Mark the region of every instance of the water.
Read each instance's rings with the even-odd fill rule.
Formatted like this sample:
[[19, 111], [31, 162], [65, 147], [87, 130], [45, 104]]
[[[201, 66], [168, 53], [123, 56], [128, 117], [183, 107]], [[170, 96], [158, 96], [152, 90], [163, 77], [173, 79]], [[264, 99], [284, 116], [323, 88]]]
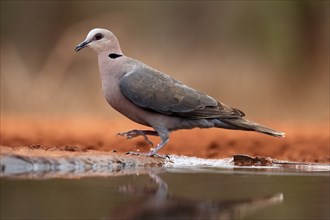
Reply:
[[329, 171], [305, 171], [290, 169], [221, 167], [205, 165], [205, 161], [193, 166], [188, 163], [184, 163], [179, 166], [171, 165], [164, 168], [156, 168], [142, 169], [131, 174], [114, 173], [110, 175], [96, 175], [89, 177], [74, 174], [68, 175], [56, 175], [49, 173], [32, 173], [20, 175], [8, 176], [0, 178], [1, 188], [1, 219], [114, 219], [213, 219], [238, 219], [247, 220], [268, 219], [275, 220], [304, 219], [308, 220], [329, 219], [330, 195], [330, 180]]

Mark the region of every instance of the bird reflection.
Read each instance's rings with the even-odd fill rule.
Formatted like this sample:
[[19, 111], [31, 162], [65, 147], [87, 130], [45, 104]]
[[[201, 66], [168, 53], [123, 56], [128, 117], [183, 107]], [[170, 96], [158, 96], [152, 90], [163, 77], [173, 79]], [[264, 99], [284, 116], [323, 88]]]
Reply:
[[148, 186], [146, 186], [142, 189], [140, 189], [131, 185], [127, 185], [120, 187], [120, 192], [133, 194], [139, 198], [114, 209], [109, 219], [128, 220], [164, 220], [187, 219], [214, 220], [212, 219], [223, 220], [240, 219], [253, 211], [269, 206], [283, 202], [283, 195], [282, 193], [261, 197], [257, 197], [241, 200], [211, 201], [196, 200], [168, 195], [168, 186], [157, 174], [149, 174], [150, 178], [157, 184], [157, 188]]

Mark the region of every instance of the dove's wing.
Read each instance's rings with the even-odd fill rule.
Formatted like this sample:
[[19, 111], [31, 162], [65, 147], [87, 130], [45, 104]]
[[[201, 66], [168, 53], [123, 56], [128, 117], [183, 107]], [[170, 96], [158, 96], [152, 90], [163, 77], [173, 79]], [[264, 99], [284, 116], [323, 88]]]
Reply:
[[193, 89], [172, 78], [169, 76], [151, 68], [143, 65], [134, 68], [120, 79], [119, 83], [121, 91], [127, 98], [140, 107], [167, 115], [171, 115], [191, 119], [214, 118], [236, 118], [243, 117], [245, 114], [241, 111], [237, 109], [229, 107], [209, 96], [203, 93]]

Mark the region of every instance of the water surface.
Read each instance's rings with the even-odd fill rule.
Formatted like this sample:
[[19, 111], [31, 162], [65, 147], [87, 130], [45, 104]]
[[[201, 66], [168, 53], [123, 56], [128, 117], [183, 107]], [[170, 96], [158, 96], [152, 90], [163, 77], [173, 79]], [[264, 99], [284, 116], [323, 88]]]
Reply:
[[328, 171], [307, 172], [307, 171], [282, 170], [267, 168], [260, 169], [232, 168], [214, 168], [199, 166], [198, 168], [186, 167], [151, 168], [138, 174], [111, 176], [75, 177], [66, 178], [62, 175], [59, 179], [48, 173], [33, 174], [16, 175], [1, 178], [1, 219], [243, 219], [286, 219], [329, 219], [330, 195], [329, 187], [330, 179]]

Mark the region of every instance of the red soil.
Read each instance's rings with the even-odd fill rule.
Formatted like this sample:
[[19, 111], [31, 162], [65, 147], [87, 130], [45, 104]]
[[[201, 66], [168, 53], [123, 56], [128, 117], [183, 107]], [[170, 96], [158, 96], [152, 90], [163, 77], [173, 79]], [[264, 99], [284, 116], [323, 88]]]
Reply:
[[[222, 158], [232, 156], [236, 154], [247, 154], [253, 156], [258, 156], [271, 157], [275, 159], [303, 162], [309, 162], [330, 163], [329, 132], [329, 124], [293, 124], [263, 123], [269, 126], [285, 132], [287, 134], [285, 138], [277, 138], [252, 132], [234, 131], [219, 129], [201, 129], [184, 130], [173, 132], [170, 136], [170, 141], [160, 152], [160, 154], [174, 154], [207, 158]], [[83, 151], [90, 150], [123, 152], [140, 150], [140, 152], [144, 152], [149, 151], [150, 147], [141, 136], [131, 140], [127, 140], [123, 137], [116, 136], [117, 133], [138, 128], [146, 128], [124, 119], [77, 119], [23, 118], [5, 117], [1, 119], [0, 145], [14, 147], [25, 147], [49, 149], [59, 149], [73, 151]], [[154, 144], [158, 142], [158, 138], [150, 137]]]

